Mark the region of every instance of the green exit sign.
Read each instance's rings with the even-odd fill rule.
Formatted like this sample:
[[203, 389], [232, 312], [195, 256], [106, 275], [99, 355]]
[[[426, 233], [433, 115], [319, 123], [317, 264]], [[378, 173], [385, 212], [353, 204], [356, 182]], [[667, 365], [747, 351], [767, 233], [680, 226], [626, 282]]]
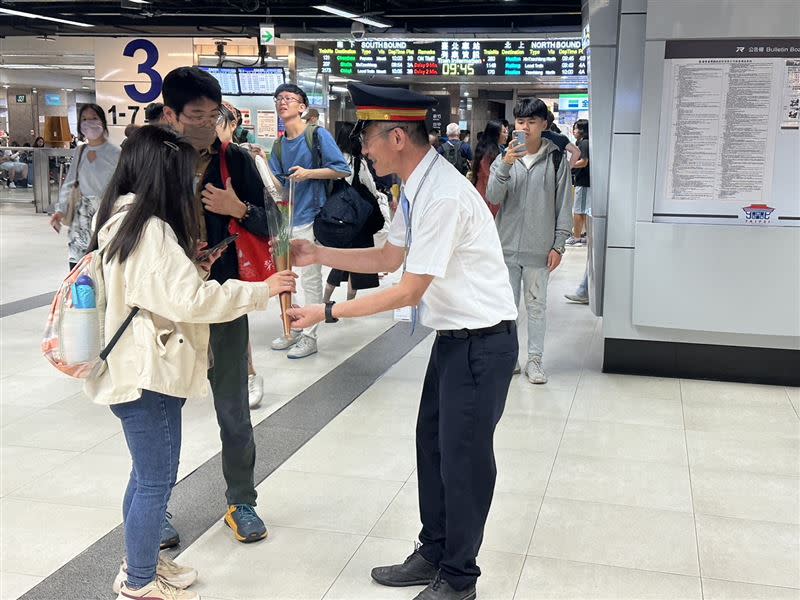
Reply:
[[16, 95], [16, 103], [27, 103], [27, 96], [24, 94], [20, 94]]
[[265, 25], [260, 25], [259, 37], [259, 41], [261, 45], [268, 45], [274, 43], [275, 35], [275, 29], [274, 25]]

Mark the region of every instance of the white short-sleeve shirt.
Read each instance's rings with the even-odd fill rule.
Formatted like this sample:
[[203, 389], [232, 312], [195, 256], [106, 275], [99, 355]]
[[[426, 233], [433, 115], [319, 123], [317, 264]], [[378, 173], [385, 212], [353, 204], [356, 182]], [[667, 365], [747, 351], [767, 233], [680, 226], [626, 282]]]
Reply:
[[[420, 303], [419, 312], [421, 324], [440, 330], [481, 328], [491, 326], [505, 320], [516, 320], [517, 314], [508, 273], [494, 220], [483, 199], [471, 183], [448, 162], [431, 148], [404, 184], [403, 190], [411, 205], [412, 234], [405, 268], [410, 273], [434, 276]], [[403, 211], [398, 208], [390, 228], [388, 242], [404, 248], [406, 239], [406, 225]], [[424, 175], [432, 161], [436, 161], [425, 178]]]

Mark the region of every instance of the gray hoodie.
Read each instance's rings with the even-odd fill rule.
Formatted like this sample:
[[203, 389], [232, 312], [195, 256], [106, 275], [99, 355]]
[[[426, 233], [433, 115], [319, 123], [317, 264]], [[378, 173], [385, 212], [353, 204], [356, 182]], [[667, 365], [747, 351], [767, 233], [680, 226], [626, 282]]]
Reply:
[[503, 206], [495, 219], [506, 262], [528, 266], [546, 266], [549, 252], [555, 248], [562, 251], [572, 228], [571, 193], [570, 172], [567, 155], [562, 157], [557, 176], [551, 154], [559, 150], [551, 141], [542, 138], [543, 150], [528, 169], [521, 158], [511, 166], [502, 161], [503, 156], [499, 155], [491, 166], [486, 196], [488, 201]]

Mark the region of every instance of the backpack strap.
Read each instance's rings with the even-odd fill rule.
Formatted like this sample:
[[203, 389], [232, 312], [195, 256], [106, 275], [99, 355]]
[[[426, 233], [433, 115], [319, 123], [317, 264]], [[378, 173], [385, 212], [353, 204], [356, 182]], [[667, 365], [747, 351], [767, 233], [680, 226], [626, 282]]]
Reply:
[[227, 161], [227, 151], [230, 144], [229, 142], [222, 142], [220, 148], [219, 155], [220, 167], [220, 171], [223, 189], [225, 188], [227, 180], [230, 176]]
[[308, 125], [304, 133], [307, 145], [312, 155], [312, 168], [321, 168], [323, 163], [323, 159], [320, 139], [318, 131], [319, 126], [315, 125]]
[[77, 162], [75, 166], [75, 181], [73, 187], [78, 189], [79, 185], [79, 169], [83, 154], [85, 149], [88, 144], [84, 144], [79, 147], [78, 152], [78, 157]]
[[558, 174], [562, 160], [563, 154], [560, 150], [556, 149], [551, 155], [555, 171], [554, 174], [554, 181], [555, 199], [557, 202], [558, 196]]

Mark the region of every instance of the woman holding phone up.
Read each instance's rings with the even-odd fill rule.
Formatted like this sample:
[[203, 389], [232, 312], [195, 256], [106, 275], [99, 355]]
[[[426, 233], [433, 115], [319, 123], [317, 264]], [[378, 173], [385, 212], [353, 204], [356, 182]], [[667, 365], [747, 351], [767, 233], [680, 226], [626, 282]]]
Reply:
[[270, 297], [295, 288], [295, 274], [281, 271], [264, 282], [250, 283], [232, 279], [222, 284], [204, 279], [222, 250], [215, 251], [198, 264], [199, 217], [194, 199], [194, 181], [197, 153], [190, 144], [173, 131], [155, 126], [144, 126], [133, 133], [124, 146], [119, 163], [97, 213], [96, 231], [89, 249], [100, 248], [107, 303], [105, 318], [106, 343], [135, 306], [140, 309], [107, 359], [107, 368], [86, 380], [85, 392], [94, 402], [107, 405], [121, 421], [133, 465], [123, 503], [126, 555], [113, 586], [119, 600], [146, 598], [150, 600], [197, 600], [199, 595], [186, 589], [197, 578], [197, 572], [159, 556], [160, 532], [171, 490], [176, 481], [181, 442], [181, 409], [187, 397], [205, 397], [207, 385], [209, 323], [230, 321], [248, 312], [265, 308]]

